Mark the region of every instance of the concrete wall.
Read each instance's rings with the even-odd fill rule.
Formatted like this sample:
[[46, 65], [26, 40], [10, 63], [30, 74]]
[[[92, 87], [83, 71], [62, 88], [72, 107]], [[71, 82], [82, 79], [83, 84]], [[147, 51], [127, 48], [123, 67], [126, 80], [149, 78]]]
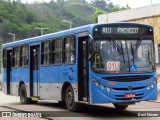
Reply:
[[138, 8], [126, 10], [117, 12], [115, 12], [108, 14], [108, 22], [113, 22], [122, 21], [126, 21], [138, 19], [147, 18], [158, 16], [160, 16], [160, 4], [154, 4], [156, 5], [152, 5]]
[[102, 15], [98, 15], [98, 23], [103, 23], [108, 22], [108, 14], [100, 14]]
[[126, 21], [138, 19], [147, 18], [151, 17], [160, 16], [160, 4], [154, 4], [156, 5], [152, 5], [143, 7], [137, 8], [126, 10], [115, 12], [110, 13], [106, 14], [99, 15], [98, 17], [98, 21], [99, 23], [102, 22], [100, 23], [105, 22], [115, 22]]

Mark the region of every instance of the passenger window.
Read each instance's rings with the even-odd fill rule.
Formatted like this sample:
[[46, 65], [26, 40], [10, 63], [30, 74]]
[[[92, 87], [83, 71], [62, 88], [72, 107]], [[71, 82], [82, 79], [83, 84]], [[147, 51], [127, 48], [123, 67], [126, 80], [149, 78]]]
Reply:
[[23, 47], [22, 45], [21, 51], [22, 49], [21, 54], [21, 66], [24, 67], [28, 66], [28, 45], [24, 45]]
[[42, 43], [42, 65], [46, 65], [45, 66], [50, 64], [50, 41], [46, 41]]
[[13, 54], [13, 67], [19, 67], [20, 65], [20, 47], [16, 47], [15, 49], [14, 47]]
[[75, 58], [76, 60], [75, 55], [75, 37], [73, 36], [68, 36], [70, 37], [66, 37], [64, 40], [64, 62], [67, 64], [74, 64], [75, 62]]
[[52, 64], [61, 64], [62, 62], [62, 39], [58, 38], [60, 39], [56, 39], [52, 41]]

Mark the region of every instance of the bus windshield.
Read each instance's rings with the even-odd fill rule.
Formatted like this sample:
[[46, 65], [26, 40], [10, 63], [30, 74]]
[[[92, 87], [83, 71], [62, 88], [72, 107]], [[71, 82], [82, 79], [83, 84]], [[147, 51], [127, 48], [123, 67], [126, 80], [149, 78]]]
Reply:
[[154, 58], [153, 41], [151, 40], [139, 39], [131, 40], [125, 39], [117, 40], [113, 38], [109, 40], [100, 40], [94, 41], [94, 54], [92, 58], [92, 69], [97, 72], [112, 73], [131, 72], [150, 72], [154, 70], [155, 70]]

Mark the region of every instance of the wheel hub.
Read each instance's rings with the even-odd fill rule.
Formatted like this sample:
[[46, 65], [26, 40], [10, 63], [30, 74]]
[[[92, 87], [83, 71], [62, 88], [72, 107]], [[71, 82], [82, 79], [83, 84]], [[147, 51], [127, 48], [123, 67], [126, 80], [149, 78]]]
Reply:
[[68, 92], [67, 95], [67, 103], [70, 105], [74, 104], [73, 103], [73, 96], [72, 92]]

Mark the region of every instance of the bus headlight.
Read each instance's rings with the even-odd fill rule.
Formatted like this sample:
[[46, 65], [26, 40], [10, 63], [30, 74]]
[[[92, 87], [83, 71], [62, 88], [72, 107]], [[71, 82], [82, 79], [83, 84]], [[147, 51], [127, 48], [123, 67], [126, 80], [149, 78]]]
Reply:
[[154, 84], [151, 84], [151, 88], [155, 87], [154, 86]]
[[147, 86], [147, 90], [150, 90], [150, 86]]
[[105, 87], [104, 85], [100, 85], [100, 87], [103, 91]]
[[110, 92], [111, 90], [111, 88], [107, 88], [107, 91]]

